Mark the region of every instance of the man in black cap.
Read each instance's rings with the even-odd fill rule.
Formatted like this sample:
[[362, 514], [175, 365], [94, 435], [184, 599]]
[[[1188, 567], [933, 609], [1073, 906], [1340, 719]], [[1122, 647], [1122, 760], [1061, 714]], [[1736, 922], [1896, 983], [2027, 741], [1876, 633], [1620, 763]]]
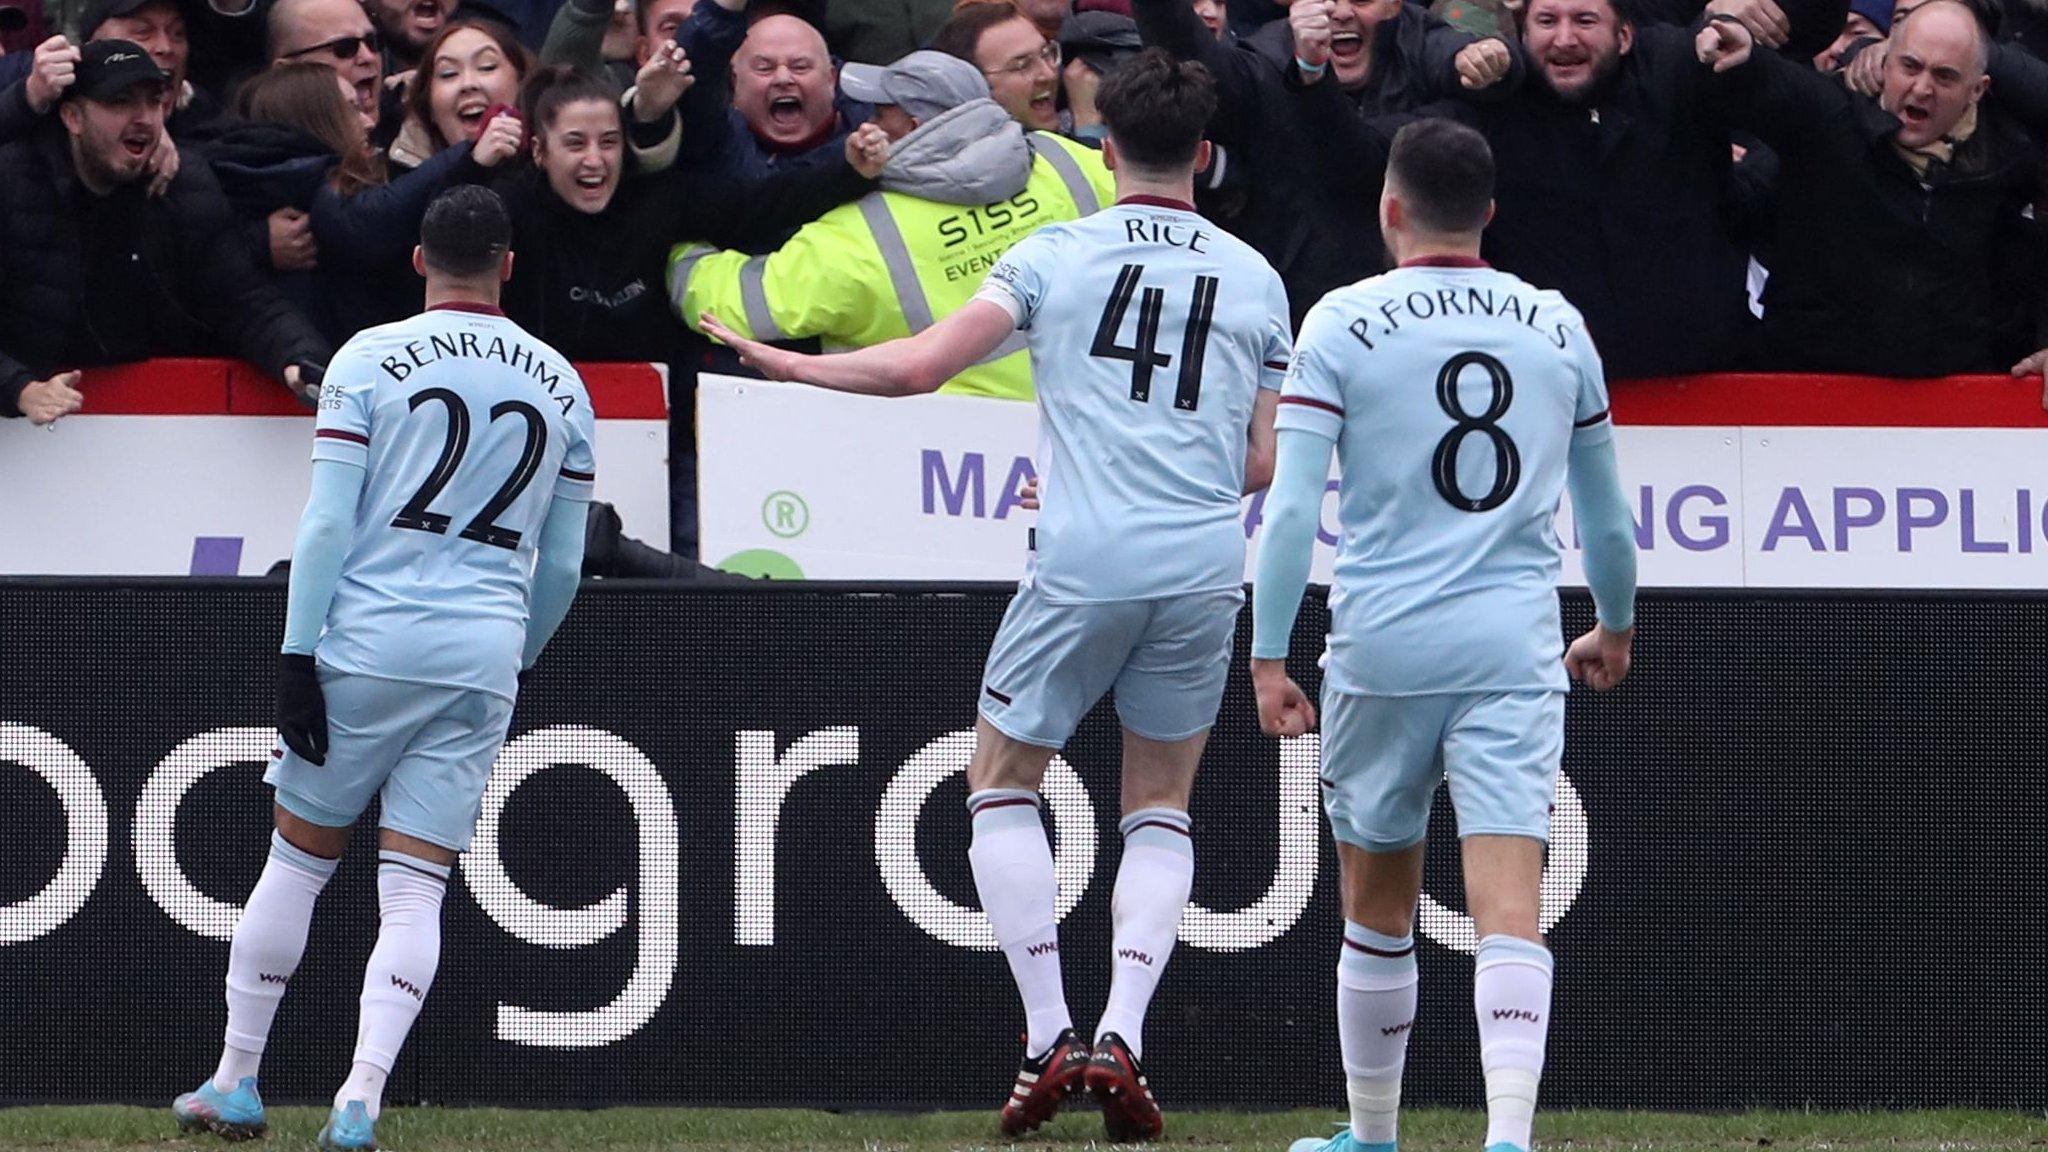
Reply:
[[185, 16], [176, 0], [93, 0], [86, 10], [80, 28], [86, 40], [124, 40], [141, 46], [168, 76], [170, 104], [167, 126], [173, 138], [183, 138], [202, 123], [216, 118], [222, 110], [219, 101], [190, 82], [187, 75], [191, 52]]
[[98, 40], [82, 48], [74, 82], [64, 90], [56, 115], [31, 136], [0, 148], [0, 416], [24, 416], [46, 424], [83, 406], [76, 368], [131, 362], [164, 355], [230, 354], [248, 359], [305, 396], [308, 371], [324, 364], [331, 351], [315, 330], [253, 267], [243, 246], [219, 241], [235, 227], [226, 200], [205, 164], [183, 165], [161, 199], [145, 194], [149, 161], [163, 134], [169, 77], [142, 47], [126, 40]]
[[1103, 77], [1119, 62], [1139, 52], [1143, 47], [1136, 23], [1131, 17], [1108, 10], [1078, 11], [1064, 19], [1058, 38], [1063, 58], [1062, 83], [1066, 106], [1062, 116], [1062, 133], [1096, 145], [1108, 134], [1094, 99]]

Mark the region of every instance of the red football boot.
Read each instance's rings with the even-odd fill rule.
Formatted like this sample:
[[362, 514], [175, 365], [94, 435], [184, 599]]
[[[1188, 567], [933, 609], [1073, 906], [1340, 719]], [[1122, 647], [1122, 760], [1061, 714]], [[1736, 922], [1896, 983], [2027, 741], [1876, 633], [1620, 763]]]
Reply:
[[1069, 1028], [1062, 1032], [1048, 1051], [1035, 1059], [1027, 1055], [1021, 1066], [1012, 1092], [1000, 1110], [1001, 1130], [1005, 1136], [1015, 1137], [1034, 1130], [1052, 1118], [1066, 1096], [1081, 1089], [1089, 1068], [1090, 1050], [1073, 1029]]

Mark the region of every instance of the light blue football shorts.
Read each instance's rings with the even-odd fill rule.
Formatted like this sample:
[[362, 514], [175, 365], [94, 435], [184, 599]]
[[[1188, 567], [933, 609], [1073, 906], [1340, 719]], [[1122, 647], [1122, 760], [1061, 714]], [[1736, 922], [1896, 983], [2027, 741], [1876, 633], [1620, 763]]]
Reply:
[[1036, 587], [1024, 587], [1011, 601], [988, 656], [979, 706], [981, 715], [1004, 734], [1027, 745], [1061, 749], [1086, 713], [1108, 691], [1113, 690], [1122, 727], [1143, 738], [1165, 742], [1187, 739], [1213, 727], [1227, 678], [1242, 590], [1229, 589], [1161, 599], [1078, 604], [1048, 604]]
[[312, 765], [279, 743], [265, 777], [284, 809], [314, 824], [331, 827], [352, 827], [374, 796], [382, 794], [380, 826], [460, 853], [469, 845], [491, 769], [507, 735], [513, 707], [510, 700], [480, 691], [341, 673], [323, 665], [317, 669], [327, 709], [329, 744], [325, 766]]
[[1321, 785], [1334, 838], [1373, 852], [1398, 851], [1424, 840], [1437, 785], [1447, 777], [1460, 837], [1478, 834], [1526, 836], [1547, 843], [1551, 808], [1562, 758], [1565, 693], [1553, 691], [1374, 696], [1341, 693], [1325, 689], [1322, 700]]

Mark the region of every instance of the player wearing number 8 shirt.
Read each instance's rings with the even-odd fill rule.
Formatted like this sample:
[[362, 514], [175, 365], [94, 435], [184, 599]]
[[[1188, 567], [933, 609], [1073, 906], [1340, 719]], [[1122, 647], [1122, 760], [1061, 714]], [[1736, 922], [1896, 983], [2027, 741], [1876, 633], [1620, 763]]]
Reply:
[[211, 1079], [173, 1104], [180, 1125], [238, 1139], [261, 1132], [266, 1122], [255, 1076], [273, 1017], [305, 946], [313, 902], [337, 865], [351, 828], [374, 797], [381, 799], [378, 882], [381, 927], [365, 973], [353, 1066], [317, 1139], [324, 1149], [372, 1148], [384, 1082], [428, 991], [438, 964], [440, 907], [451, 865], [470, 840], [491, 767], [507, 733], [519, 679], [560, 623], [576, 591], [594, 463], [592, 410], [582, 382], [561, 356], [505, 318], [495, 302], [512, 265], [510, 217], [492, 192], [468, 186], [443, 193], [426, 212], [414, 265], [426, 278], [427, 311], [417, 318], [363, 331], [337, 352], [326, 374], [314, 435], [312, 489], [295, 545], [279, 677], [279, 747], [265, 779], [275, 786], [275, 831], [269, 856], [234, 934], [226, 980], [227, 1024], [222, 1060]]
[[[1195, 869], [1187, 805], [1194, 774], [1222, 695], [1242, 589], [1245, 544], [1239, 500], [1270, 477], [1273, 411], [1289, 352], [1288, 307], [1279, 277], [1259, 255], [1193, 212], [1191, 168], [1208, 160], [1202, 132], [1216, 101], [1207, 71], [1152, 49], [1104, 77], [1097, 102], [1109, 130], [1103, 157], [1117, 179], [1118, 204], [1083, 220], [1048, 226], [1009, 250], [968, 305], [914, 338], [842, 355], [807, 358], [738, 338], [706, 316], [706, 327], [770, 376], [874, 395], [929, 391], [1021, 330], [1027, 334], [1041, 418], [1041, 516], [1026, 574], [990, 651], [980, 698], [977, 747], [968, 769], [972, 873], [992, 931], [1007, 959], [1026, 1011], [1025, 1059], [999, 1120], [1009, 1136], [1040, 1126], [1069, 1093], [1085, 1086], [1100, 1100], [1111, 1139], [1155, 1138], [1164, 1121], [1140, 1065], [1143, 1016], [1172, 949]], [[1064, 996], [1057, 926], [1058, 887], [1039, 792], [1050, 759], [1101, 695], [1112, 690], [1124, 729], [1122, 855], [1114, 891], [1111, 995], [1090, 1043], [1074, 1029]]]
[[[1492, 207], [1493, 161], [1483, 136], [1449, 121], [1427, 120], [1402, 129], [1391, 150], [1379, 219], [1398, 269], [1329, 294], [1307, 314], [1280, 404], [1278, 463], [1256, 572], [1252, 671], [1262, 725], [1270, 735], [1299, 736], [1316, 722], [1315, 711], [1284, 670], [1289, 640], [1321, 515], [1333, 447], [1341, 465], [1338, 550], [1322, 699], [1321, 786], [1338, 852], [1346, 922], [1338, 969], [1338, 1019], [1351, 1122], [1336, 1138], [1297, 1141], [1295, 1152], [1393, 1152], [1402, 1066], [1417, 1002], [1413, 930], [1430, 804], [1446, 776], [1461, 836], [1467, 903], [1479, 933], [1474, 993], [1488, 1104], [1487, 1152], [1527, 1152], [1550, 1015], [1552, 961], [1539, 926], [1541, 866], [1561, 754], [1567, 668], [1603, 690], [1627, 674], [1635, 572], [1633, 530], [1615, 465], [1603, 370], [1578, 312], [1560, 296], [1483, 265], [1476, 255]], [[1599, 622], [1560, 662], [1559, 545], [1552, 520], [1569, 483]]]

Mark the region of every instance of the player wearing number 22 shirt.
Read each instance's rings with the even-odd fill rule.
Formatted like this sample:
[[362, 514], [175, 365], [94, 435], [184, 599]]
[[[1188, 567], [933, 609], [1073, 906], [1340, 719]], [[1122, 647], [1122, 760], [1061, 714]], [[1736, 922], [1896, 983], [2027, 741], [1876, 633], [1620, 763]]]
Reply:
[[[770, 376], [872, 395], [930, 391], [1020, 330], [1026, 332], [1040, 412], [1040, 518], [1023, 580], [991, 648], [980, 695], [976, 750], [968, 768], [972, 874], [996, 944], [1004, 951], [1025, 1009], [1026, 1053], [999, 1123], [1012, 1137], [1044, 1123], [1068, 1093], [1085, 1087], [1098, 1098], [1112, 1140], [1152, 1139], [1163, 1129], [1162, 1113], [1140, 1068], [1143, 1017], [1174, 942], [1195, 869], [1187, 799], [1223, 691], [1242, 592], [1245, 546], [1239, 500], [1270, 476], [1273, 415], [1290, 351], [1287, 302], [1278, 276], [1258, 254], [1193, 212], [1190, 166], [1207, 156], [1201, 131], [1216, 101], [1207, 71], [1151, 50], [1105, 76], [1098, 101], [1109, 130], [1104, 156], [1118, 183], [1118, 204], [1083, 220], [1050, 225], [1017, 244], [994, 266], [975, 300], [917, 337], [841, 355], [807, 358], [740, 339], [707, 319], [708, 329]], [[1074, 1029], [1063, 991], [1057, 924], [1058, 880], [1042, 820], [1040, 787], [1050, 759], [1097, 701], [1112, 689], [1124, 731], [1122, 856], [1115, 887], [1111, 993], [1091, 1041]]]
[[335, 355], [325, 377], [313, 438], [311, 492], [295, 545], [279, 674], [279, 744], [265, 778], [276, 790], [271, 853], [234, 934], [226, 982], [227, 1024], [221, 1063], [211, 1079], [173, 1104], [181, 1126], [241, 1139], [264, 1130], [256, 1073], [274, 1015], [305, 947], [314, 899], [334, 872], [353, 823], [378, 798], [380, 931], [365, 972], [353, 1065], [318, 1141], [328, 1149], [373, 1148], [384, 1083], [431, 985], [438, 962], [440, 907], [451, 865], [469, 842], [493, 763], [506, 736], [520, 679], [564, 616], [577, 586], [587, 503], [595, 473], [591, 404], [580, 379], [561, 356], [517, 327], [494, 305], [511, 264], [509, 218], [493, 193], [474, 187], [447, 191], [428, 208], [415, 264], [427, 277], [425, 314], [359, 333]]

